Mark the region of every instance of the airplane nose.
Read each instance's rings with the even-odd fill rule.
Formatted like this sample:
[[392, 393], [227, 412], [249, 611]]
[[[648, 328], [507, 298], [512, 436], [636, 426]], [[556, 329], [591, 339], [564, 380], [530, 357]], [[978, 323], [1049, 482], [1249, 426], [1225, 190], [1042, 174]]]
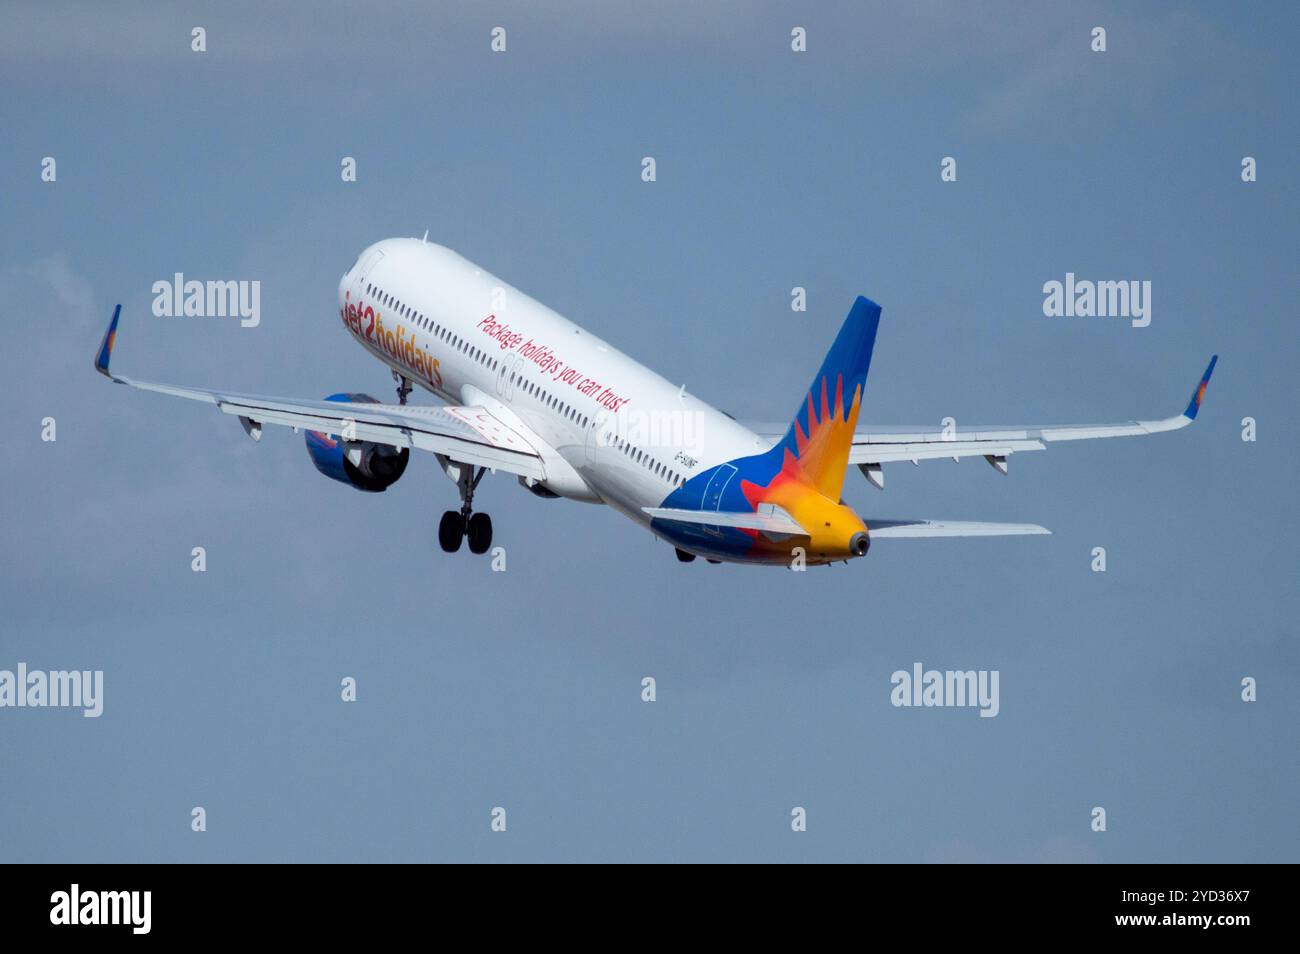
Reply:
[[851, 552], [858, 556], [864, 556], [868, 551], [870, 543], [868, 533], [864, 532], [859, 532], [852, 537], [849, 544]]

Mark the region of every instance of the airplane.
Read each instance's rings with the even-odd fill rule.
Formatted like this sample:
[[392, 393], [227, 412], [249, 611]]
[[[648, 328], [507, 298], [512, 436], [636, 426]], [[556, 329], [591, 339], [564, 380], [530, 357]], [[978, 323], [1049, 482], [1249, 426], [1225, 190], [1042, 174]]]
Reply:
[[[1011, 426], [942, 431], [918, 427], [857, 427], [882, 307], [858, 296], [786, 429], [751, 428], [709, 405], [448, 248], [425, 238], [391, 238], [367, 246], [339, 281], [338, 299], [341, 324], [362, 348], [391, 369], [399, 403], [387, 405], [364, 393], [337, 393], [319, 401], [240, 394], [146, 382], [110, 370], [121, 310], [117, 305], [94, 362], [96, 370], [119, 384], [217, 405], [257, 441], [267, 423], [303, 430], [310, 459], [323, 475], [364, 492], [382, 492], [403, 476], [413, 448], [431, 452], [459, 493], [461, 507], [443, 513], [437, 535], [443, 551], [489, 552], [493, 534], [490, 515], [473, 509], [474, 493], [485, 473], [505, 472], [536, 496], [608, 505], [673, 546], [679, 560], [779, 565], [844, 563], [865, 556], [873, 539], [1049, 534], [1039, 525], [936, 520], [864, 519], [840, 497], [848, 468], [855, 464], [874, 487], [884, 490], [884, 463], [979, 456], [1006, 475], [1010, 456], [1061, 441], [1147, 435], [1184, 428], [1195, 420], [1217, 360], [1213, 355], [1184, 412], [1171, 417], [1105, 425]], [[442, 407], [407, 404], [415, 385], [446, 403]]]

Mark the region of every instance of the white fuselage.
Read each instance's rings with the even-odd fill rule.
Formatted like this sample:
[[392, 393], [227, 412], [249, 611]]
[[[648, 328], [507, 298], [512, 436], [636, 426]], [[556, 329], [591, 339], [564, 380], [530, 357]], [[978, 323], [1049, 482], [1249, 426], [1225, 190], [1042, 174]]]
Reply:
[[642, 507], [654, 507], [693, 476], [721, 462], [769, 449], [757, 435], [545, 306], [447, 248], [415, 239], [388, 239], [366, 248], [339, 284], [339, 302], [345, 325], [362, 346], [394, 371], [451, 404], [485, 407], [543, 453], [546, 489], [571, 499], [606, 503], [646, 526], [650, 522]]

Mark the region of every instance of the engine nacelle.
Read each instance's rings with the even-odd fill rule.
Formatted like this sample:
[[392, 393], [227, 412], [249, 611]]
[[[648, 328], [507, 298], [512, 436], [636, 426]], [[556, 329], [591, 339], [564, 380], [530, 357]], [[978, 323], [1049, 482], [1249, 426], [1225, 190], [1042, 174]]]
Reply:
[[[402, 475], [409, 461], [410, 450], [368, 441], [346, 441], [336, 435], [310, 430], [305, 432], [306, 447], [316, 469], [329, 478], [366, 492], [382, 492], [397, 481]], [[351, 403], [380, 403], [370, 395], [341, 393], [326, 397], [327, 401]]]

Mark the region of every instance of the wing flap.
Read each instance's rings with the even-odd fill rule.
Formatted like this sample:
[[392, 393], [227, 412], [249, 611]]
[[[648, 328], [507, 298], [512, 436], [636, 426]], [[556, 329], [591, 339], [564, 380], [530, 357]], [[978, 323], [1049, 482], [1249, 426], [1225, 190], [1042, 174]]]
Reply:
[[[418, 449], [444, 455], [462, 463], [505, 471], [544, 481], [545, 471], [539, 454], [517, 434], [492, 417], [495, 427], [490, 429], [480, 418], [491, 416], [484, 407], [450, 407], [444, 408], [300, 401], [244, 395], [229, 395], [168, 386], [148, 389], [215, 403], [222, 412], [262, 424], [272, 424], [338, 435], [347, 427], [360, 440]], [[464, 417], [473, 417], [480, 426], [471, 426]], [[136, 384], [126, 378], [123, 383]]]
[[897, 443], [854, 443], [850, 449], [849, 464], [867, 464], [963, 457], [968, 456], [1006, 456], [1019, 451], [1045, 450], [1044, 442], [1037, 440], [1007, 440], [983, 441], [962, 439], [954, 441], [913, 442]]

